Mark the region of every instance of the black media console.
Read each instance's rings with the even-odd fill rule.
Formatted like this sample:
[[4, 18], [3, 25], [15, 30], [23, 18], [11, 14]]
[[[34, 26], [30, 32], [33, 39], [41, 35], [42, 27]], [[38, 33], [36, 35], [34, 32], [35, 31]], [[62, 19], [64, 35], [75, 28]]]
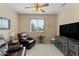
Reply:
[[79, 56], [79, 41], [69, 38], [62, 36], [56, 36], [55, 39], [55, 46], [66, 56]]

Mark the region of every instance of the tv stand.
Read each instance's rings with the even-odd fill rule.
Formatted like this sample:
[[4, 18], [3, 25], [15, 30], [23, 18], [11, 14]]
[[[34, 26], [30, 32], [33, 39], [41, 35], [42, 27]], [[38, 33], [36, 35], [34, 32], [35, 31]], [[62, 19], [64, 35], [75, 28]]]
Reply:
[[62, 36], [56, 36], [55, 39], [55, 45], [64, 55], [69, 56], [79, 56], [79, 41], [77, 41], [73, 39]]

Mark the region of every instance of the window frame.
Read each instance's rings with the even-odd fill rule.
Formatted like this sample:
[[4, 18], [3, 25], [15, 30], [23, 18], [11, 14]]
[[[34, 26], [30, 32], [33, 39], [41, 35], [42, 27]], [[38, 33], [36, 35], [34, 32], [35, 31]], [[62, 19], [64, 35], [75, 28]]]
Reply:
[[[30, 18], [30, 32], [45, 32], [45, 18]], [[33, 19], [37, 20], [41, 19], [39, 20], [44, 20], [44, 30], [42, 31], [36, 30], [38, 31], [32, 31], [31, 27], [32, 29], [31, 24], [31, 20]], [[37, 28], [38, 26], [38, 20], [37, 22]]]
[[7, 20], [8, 22], [8, 28], [2, 27], [0, 27], [0, 30], [10, 30], [10, 20], [6, 18], [2, 17], [0, 17], [1, 21], [3, 20]]

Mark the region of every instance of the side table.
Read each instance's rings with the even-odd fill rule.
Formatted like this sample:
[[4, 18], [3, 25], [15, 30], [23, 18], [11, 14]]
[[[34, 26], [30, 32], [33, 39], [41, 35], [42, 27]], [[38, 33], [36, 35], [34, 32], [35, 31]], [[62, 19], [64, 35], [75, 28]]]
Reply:
[[36, 37], [39, 39], [39, 43], [43, 43], [43, 38], [44, 40], [45, 36], [41, 35]]

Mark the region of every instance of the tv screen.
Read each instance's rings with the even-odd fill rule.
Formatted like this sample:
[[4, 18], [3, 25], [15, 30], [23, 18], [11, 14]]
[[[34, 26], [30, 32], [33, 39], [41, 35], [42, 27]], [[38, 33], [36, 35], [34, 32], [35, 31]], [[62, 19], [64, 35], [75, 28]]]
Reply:
[[79, 22], [75, 23], [72, 23], [68, 24], [60, 25], [60, 36], [63, 36], [75, 39], [77, 39], [78, 41], [79, 37]]

